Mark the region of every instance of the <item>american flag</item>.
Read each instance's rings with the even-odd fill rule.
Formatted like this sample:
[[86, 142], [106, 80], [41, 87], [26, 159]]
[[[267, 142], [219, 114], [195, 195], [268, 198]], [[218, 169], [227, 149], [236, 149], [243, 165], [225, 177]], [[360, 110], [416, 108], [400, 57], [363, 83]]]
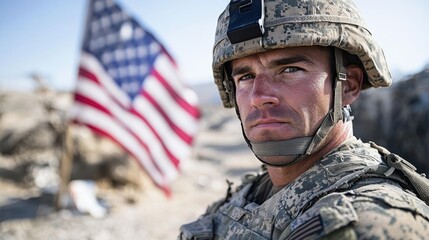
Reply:
[[95, 132], [114, 140], [133, 156], [144, 170], [148, 173], [155, 184], [168, 193], [172, 181], [177, 177], [181, 164], [189, 157], [192, 145], [193, 138], [197, 131], [200, 114], [195, 93], [181, 82], [178, 76], [178, 71], [176, 63], [157, 39], [124, 11], [112, 0], [91, 0], [89, 4], [89, 10], [79, 66], [78, 79], [75, 92], [75, 103], [71, 112], [71, 117], [73, 121], [87, 126]]

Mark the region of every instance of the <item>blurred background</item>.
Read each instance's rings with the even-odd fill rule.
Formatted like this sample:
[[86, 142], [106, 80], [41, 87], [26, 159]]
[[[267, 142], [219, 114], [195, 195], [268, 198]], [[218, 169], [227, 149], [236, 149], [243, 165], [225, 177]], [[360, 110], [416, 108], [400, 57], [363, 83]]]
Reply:
[[[227, 186], [225, 178], [239, 183], [240, 175], [258, 169], [259, 163], [248, 149], [242, 138], [238, 121], [233, 110], [223, 110], [211, 73], [211, 56], [217, 17], [229, 1], [197, 0], [168, 1], [116, 0], [118, 4], [161, 42], [176, 61], [181, 79], [194, 90], [199, 99], [201, 118], [197, 134], [194, 140], [191, 158], [183, 164], [181, 173], [173, 184], [171, 197], [167, 197], [153, 185], [147, 174], [138, 167], [133, 158], [112, 141], [98, 136], [84, 126], [73, 126], [71, 141], [74, 146], [71, 179], [76, 183], [68, 187], [71, 197], [60, 210], [55, 209], [55, 197], [60, 187], [60, 162], [63, 155], [65, 119], [73, 99], [84, 32], [88, 1], [83, 0], [43, 1], [1, 0], [0, 8], [0, 239], [115, 239], [119, 237], [129, 239], [175, 239], [180, 225], [196, 218], [211, 202], [224, 196]], [[383, 48], [394, 79], [394, 86], [384, 89], [373, 89], [363, 92], [359, 101], [353, 106], [355, 135], [365, 141], [374, 141], [412, 162], [420, 172], [429, 174], [429, 128], [429, 49], [427, 45], [429, 16], [426, 12], [429, 7], [429, 1], [413, 0], [398, 3], [387, 0], [355, 0], [373, 34]], [[83, 198], [86, 206], [78, 209], [78, 200]]]

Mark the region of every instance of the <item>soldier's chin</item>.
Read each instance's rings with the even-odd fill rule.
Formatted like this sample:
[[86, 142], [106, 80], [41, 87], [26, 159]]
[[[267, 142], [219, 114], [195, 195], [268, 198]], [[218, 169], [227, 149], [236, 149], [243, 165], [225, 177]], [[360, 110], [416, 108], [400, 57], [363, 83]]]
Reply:
[[300, 156], [298, 155], [293, 155], [289, 156], [258, 156], [259, 160], [260, 160], [264, 163], [270, 166], [277, 167], [281, 167], [290, 166], [294, 164], [297, 164], [293, 162]]

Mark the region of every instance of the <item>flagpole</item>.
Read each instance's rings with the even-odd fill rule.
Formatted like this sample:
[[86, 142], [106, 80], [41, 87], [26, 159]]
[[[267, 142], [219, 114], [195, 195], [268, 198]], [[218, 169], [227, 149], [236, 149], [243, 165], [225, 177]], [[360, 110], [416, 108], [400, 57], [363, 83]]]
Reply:
[[[71, 133], [71, 125], [70, 121], [66, 118], [64, 126], [63, 147], [63, 153], [59, 165], [59, 176], [60, 180], [59, 187], [56, 197], [55, 202], [55, 209], [59, 210], [67, 205], [68, 189], [68, 185], [70, 181], [73, 164], [73, 143]], [[89, 22], [94, 0], [89, 0], [87, 5], [87, 9], [86, 18], [84, 25], [84, 29], [81, 42], [81, 47], [88, 30], [89, 32], [88, 22]]]
[[55, 205], [56, 209], [59, 210], [67, 206], [68, 196], [68, 185], [70, 181], [73, 164], [73, 147], [71, 134], [70, 129], [70, 124], [67, 120], [64, 127], [63, 144], [63, 152], [61, 160], [59, 166], [59, 174], [60, 180], [59, 189], [56, 196]]

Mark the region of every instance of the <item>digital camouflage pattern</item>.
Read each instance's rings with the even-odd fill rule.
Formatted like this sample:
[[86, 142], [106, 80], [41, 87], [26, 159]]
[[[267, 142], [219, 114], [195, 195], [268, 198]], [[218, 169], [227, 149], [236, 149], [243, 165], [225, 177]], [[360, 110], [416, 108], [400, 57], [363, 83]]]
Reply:
[[208, 212], [195, 222], [182, 226], [179, 239], [361, 239], [426, 239], [429, 235], [429, 207], [412, 193], [409, 189], [405, 189], [406, 183], [400, 174], [395, 173], [388, 178], [384, 175], [389, 169], [379, 152], [368, 144], [363, 143], [359, 140], [353, 138], [327, 155], [293, 182], [283, 188], [260, 205], [246, 199], [253, 182], [245, 184], [227, 200], [214, 205]]
[[265, 0], [265, 31], [264, 36], [235, 44], [231, 44], [226, 34], [229, 22], [229, 14], [228, 7], [219, 17], [213, 51], [213, 73], [215, 82], [218, 87], [224, 106], [229, 108], [234, 106], [233, 97], [229, 95], [229, 83], [224, 73], [224, 64], [231, 60], [257, 53], [279, 48], [303, 46], [333, 46], [344, 50], [359, 57], [362, 62], [368, 77], [368, 86], [381, 87], [390, 86], [392, 79], [382, 49], [377, 45], [353, 2], [349, 0], [309, 0], [303, 1], [295, 0], [291, 1]]

